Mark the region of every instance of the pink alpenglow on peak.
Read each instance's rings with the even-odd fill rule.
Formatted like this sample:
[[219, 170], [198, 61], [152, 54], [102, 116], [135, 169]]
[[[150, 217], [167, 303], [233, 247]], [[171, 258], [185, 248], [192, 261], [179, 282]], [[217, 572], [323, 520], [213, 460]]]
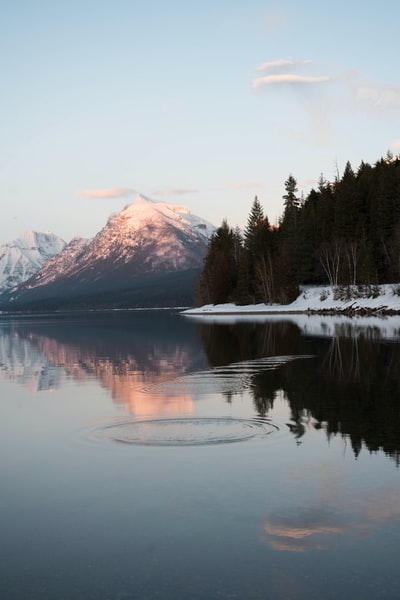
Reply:
[[195, 215], [184, 205], [158, 201], [139, 195], [119, 212], [110, 216], [105, 226], [90, 240], [75, 238], [56, 256], [49, 261], [25, 283], [17, 287], [7, 300], [14, 307], [20, 304], [26, 306], [33, 301], [38, 305], [50, 298], [58, 306], [69, 298], [88, 298], [83, 303], [110, 302], [111, 293], [116, 304], [127, 303], [127, 290], [132, 290], [131, 303], [144, 302], [148, 305], [152, 293], [153, 303], [172, 302], [169, 306], [187, 306], [193, 296], [195, 283], [207, 252], [208, 242], [215, 228], [211, 223]]
[[181, 204], [177, 204], [155, 200], [142, 195], [138, 195], [133, 202], [125, 206], [121, 212], [110, 217], [108, 224], [112, 223], [116, 218], [124, 221], [135, 230], [141, 229], [146, 223], [161, 224], [167, 222], [179, 230], [189, 232], [191, 229], [203, 238], [208, 240], [215, 229], [214, 225], [203, 219], [192, 214], [187, 206]]

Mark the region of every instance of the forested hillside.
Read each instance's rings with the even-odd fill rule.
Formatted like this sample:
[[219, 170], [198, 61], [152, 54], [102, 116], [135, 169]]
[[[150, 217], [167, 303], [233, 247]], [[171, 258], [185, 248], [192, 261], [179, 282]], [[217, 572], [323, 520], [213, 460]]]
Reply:
[[329, 183], [320, 175], [317, 189], [312, 189], [306, 198], [299, 196], [296, 179], [290, 174], [284, 185], [284, 211], [277, 228], [271, 225], [257, 197], [253, 203], [244, 232], [231, 228], [225, 219], [211, 238], [199, 283], [198, 304], [232, 302], [243, 304], [260, 302], [271, 303], [289, 303], [297, 296], [301, 284], [328, 284], [333, 286], [354, 287], [368, 289], [377, 284], [400, 281], [400, 156], [394, 157], [389, 153], [372, 166], [362, 162], [356, 171], [347, 163], [342, 176]]

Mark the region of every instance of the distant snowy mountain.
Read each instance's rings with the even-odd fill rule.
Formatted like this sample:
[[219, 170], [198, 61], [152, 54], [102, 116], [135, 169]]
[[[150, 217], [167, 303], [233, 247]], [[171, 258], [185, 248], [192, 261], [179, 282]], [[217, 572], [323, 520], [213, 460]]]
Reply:
[[[58, 255], [51, 259], [28, 281], [7, 295], [13, 306], [53, 298], [63, 298], [63, 306], [70, 297], [91, 297], [84, 306], [104, 302], [105, 295], [113, 295], [116, 290], [144, 288], [133, 304], [146, 302], [146, 294], [153, 294], [155, 305], [187, 299], [189, 286], [193, 297], [194, 280], [202, 266], [210, 235], [216, 229], [213, 225], [201, 218], [191, 214], [186, 206], [155, 201], [139, 195], [134, 201], [120, 212], [111, 216], [103, 229], [92, 240], [73, 239]], [[189, 278], [185, 283], [181, 276], [185, 272]], [[52, 307], [61, 305], [58, 300]]]
[[29, 230], [24, 232], [21, 236], [12, 242], [0, 246], [0, 293], [10, 289], [20, 284], [28, 279], [38, 271], [49, 259], [63, 250], [66, 245], [65, 241], [52, 233], [48, 232], [44, 233]]

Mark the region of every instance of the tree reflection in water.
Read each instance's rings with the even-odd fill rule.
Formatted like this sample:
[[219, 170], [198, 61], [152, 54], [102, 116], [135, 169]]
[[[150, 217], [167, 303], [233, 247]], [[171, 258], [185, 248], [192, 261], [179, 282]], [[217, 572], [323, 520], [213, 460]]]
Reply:
[[313, 360], [291, 361], [273, 371], [261, 370], [252, 376], [251, 391], [256, 409], [260, 416], [266, 416], [273, 407], [278, 392], [282, 391], [290, 407], [292, 420], [288, 425], [298, 441], [304, 435], [305, 427], [324, 428], [328, 437], [338, 434], [350, 439], [354, 453], [357, 457], [364, 444], [370, 452], [382, 450], [399, 464], [400, 460], [400, 344], [383, 338], [378, 327], [358, 326], [347, 323], [335, 325], [334, 336], [324, 337], [303, 336], [298, 326], [288, 321], [277, 322], [225, 324], [208, 324], [204, 321], [199, 327], [200, 335], [209, 361], [212, 366], [259, 358], [263, 356], [313, 355]]
[[[203, 320], [196, 325], [176, 314], [169, 322], [163, 315], [144, 313], [139, 317], [116, 316], [49, 320], [41, 321], [29, 320], [3, 323], [0, 332], [0, 367], [3, 377], [17, 380], [40, 389], [57, 388], [68, 376], [80, 381], [93, 377], [111, 391], [114, 402], [123, 403], [134, 414], [153, 414], [182, 411], [193, 412], [197, 382], [204, 388], [209, 377], [210, 389], [223, 394], [227, 402], [234, 402], [234, 396], [245, 388], [250, 391], [258, 416], [265, 417], [271, 412], [278, 397], [286, 400], [290, 409], [288, 427], [299, 444], [309, 429], [324, 429], [327, 436], [340, 435], [349, 440], [356, 457], [364, 446], [371, 452], [382, 451], [400, 463], [400, 346], [397, 333], [393, 339], [383, 336], [381, 328], [368, 325], [369, 321], [334, 321], [334, 328], [320, 326], [319, 335], [305, 335], [296, 323], [290, 320], [221, 324]], [[143, 394], [144, 386], [153, 386], [150, 394]], [[308, 360], [291, 360], [301, 356], [309, 356]], [[271, 361], [256, 361], [269, 356]], [[220, 368], [229, 365], [228, 371]]]

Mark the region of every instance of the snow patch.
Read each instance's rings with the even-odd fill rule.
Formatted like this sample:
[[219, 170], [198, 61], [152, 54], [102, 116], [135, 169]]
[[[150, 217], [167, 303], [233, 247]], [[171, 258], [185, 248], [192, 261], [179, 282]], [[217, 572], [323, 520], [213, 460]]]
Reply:
[[212, 304], [186, 310], [183, 314], [203, 315], [212, 314], [249, 314], [254, 315], [272, 313], [296, 313], [335, 312], [339, 313], [369, 311], [376, 313], [395, 312], [400, 312], [400, 284], [386, 284], [374, 287], [369, 297], [365, 291], [365, 297], [346, 297], [345, 290], [342, 295], [337, 289], [327, 286], [304, 287], [296, 300], [289, 305], [270, 304], [272, 305], [263, 304], [239, 306], [232, 303], [213, 305]]
[[[180, 313], [188, 318], [205, 321], [208, 323], [233, 324], [240, 322], [276, 322], [284, 320], [291, 322], [299, 327], [304, 335], [323, 337], [378, 337], [382, 339], [399, 341], [400, 337], [400, 284], [386, 284], [380, 286], [380, 295], [375, 298], [367, 298], [359, 299], [356, 305], [350, 301], [334, 300], [334, 290], [327, 286], [305, 288], [294, 302], [289, 305], [267, 305], [263, 304], [243, 306], [233, 304], [207, 305], [197, 308], [184, 310]], [[348, 309], [350, 304], [353, 308], [358, 307], [363, 310], [372, 310], [384, 308], [385, 311], [398, 314], [376, 314], [368, 316], [362, 316], [356, 311], [350, 316], [341, 311]], [[324, 289], [327, 293], [325, 300], [321, 300], [321, 293]], [[337, 314], [326, 314], [326, 309], [339, 312]]]

